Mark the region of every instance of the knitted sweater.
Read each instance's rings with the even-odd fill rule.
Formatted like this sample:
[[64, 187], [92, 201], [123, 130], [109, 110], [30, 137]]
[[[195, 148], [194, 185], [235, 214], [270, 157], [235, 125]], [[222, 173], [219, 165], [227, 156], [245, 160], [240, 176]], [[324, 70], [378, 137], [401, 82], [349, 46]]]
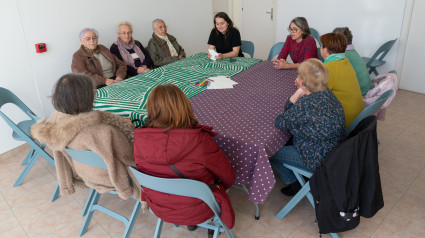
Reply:
[[329, 89], [318, 92], [303, 96], [294, 104], [288, 99], [285, 105], [284, 113], [278, 116], [275, 121], [276, 128], [288, 130], [293, 137], [294, 146], [309, 169], [315, 171], [325, 158], [329, 151], [333, 149], [345, 136], [345, 127], [344, 112], [341, 104], [331, 91]]
[[345, 117], [345, 124], [347, 128], [361, 112], [364, 108], [362, 96], [355, 72], [348, 59], [346, 58], [341, 60], [336, 60], [326, 63], [325, 64], [329, 71], [328, 87], [338, 99], [341, 103], [344, 109]]

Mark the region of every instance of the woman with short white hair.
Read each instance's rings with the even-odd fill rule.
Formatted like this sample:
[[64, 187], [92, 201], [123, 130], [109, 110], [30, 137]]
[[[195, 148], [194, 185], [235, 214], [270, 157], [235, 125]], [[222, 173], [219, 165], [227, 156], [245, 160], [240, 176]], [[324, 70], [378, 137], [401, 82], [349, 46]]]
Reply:
[[175, 37], [167, 33], [167, 27], [162, 19], [155, 19], [152, 23], [153, 32], [152, 37], [148, 43], [147, 50], [149, 54], [153, 61], [154, 67], [159, 67], [177, 61], [186, 57], [185, 51], [182, 47], [177, 41]]
[[143, 46], [139, 41], [133, 39], [132, 35], [133, 31], [133, 28], [131, 23], [127, 21], [123, 21], [117, 24], [117, 33], [118, 37], [117, 41], [112, 44], [110, 48], [111, 53], [112, 53], [127, 64], [127, 77], [132, 77], [139, 74], [149, 71], [152, 66], [152, 61], [148, 53]]

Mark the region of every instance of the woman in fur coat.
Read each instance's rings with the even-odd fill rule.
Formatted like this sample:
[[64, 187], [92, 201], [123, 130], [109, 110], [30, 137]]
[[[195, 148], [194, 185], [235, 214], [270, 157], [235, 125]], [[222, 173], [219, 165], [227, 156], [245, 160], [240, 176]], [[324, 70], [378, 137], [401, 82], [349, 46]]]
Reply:
[[[41, 143], [45, 143], [53, 151], [61, 195], [69, 195], [75, 192], [74, 185], [81, 186], [85, 185], [96, 190], [101, 194], [115, 189], [121, 198], [126, 199], [132, 195], [136, 198], [140, 197], [140, 189], [132, 187], [129, 181], [129, 173], [128, 166], [135, 166], [133, 155], [133, 124], [127, 119], [108, 112], [93, 111], [93, 104], [96, 90], [90, 77], [82, 74], [68, 74], [61, 77], [55, 87], [52, 98], [52, 102], [55, 109], [51, 116], [36, 123], [31, 129], [32, 136]], [[80, 150], [90, 150], [102, 157], [107, 165], [108, 170], [90, 166], [73, 161], [65, 151], [65, 147]]]

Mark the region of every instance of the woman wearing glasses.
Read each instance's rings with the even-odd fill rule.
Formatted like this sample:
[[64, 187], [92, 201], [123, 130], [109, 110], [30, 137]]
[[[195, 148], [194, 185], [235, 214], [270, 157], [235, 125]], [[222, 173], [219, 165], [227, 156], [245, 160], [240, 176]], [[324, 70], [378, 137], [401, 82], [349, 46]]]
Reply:
[[85, 28], [79, 34], [80, 41], [82, 45], [78, 51], [74, 53], [71, 68], [73, 73], [83, 73], [89, 75], [94, 81], [95, 86], [98, 88], [121, 81], [126, 77], [127, 68], [125, 63], [120, 60], [105, 47], [105, 46], [98, 44], [98, 33], [95, 29]]
[[149, 54], [153, 61], [154, 67], [159, 67], [182, 59], [186, 57], [185, 51], [184, 51], [183, 47], [179, 44], [174, 36], [167, 34], [167, 27], [162, 19], [155, 19], [152, 23], [153, 32], [152, 37], [148, 43], [147, 50]]
[[[277, 59], [274, 63], [274, 67], [278, 69], [285, 69], [298, 68], [299, 64], [305, 60], [309, 58], [318, 58], [318, 52], [315, 39], [310, 36], [310, 29], [306, 19], [303, 17], [295, 17], [291, 22], [288, 29], [290, 35], [287, 36], [285, 43]], [[294, 64], [289, 64], [286, 60], [289, 54]]]
[[152, 61], [147, 52], [143, 46], [139, 41], [133, 39], [132, 36], [133, 29], [131, 23], [127, 21], [122, 21], [117, 26], [117, 32], [118, 38], [116, 42], [111, 45], [110, 51], [127, 64], [127, 77], [131, 77], [145, 72], [149, 71], [152, 65]]

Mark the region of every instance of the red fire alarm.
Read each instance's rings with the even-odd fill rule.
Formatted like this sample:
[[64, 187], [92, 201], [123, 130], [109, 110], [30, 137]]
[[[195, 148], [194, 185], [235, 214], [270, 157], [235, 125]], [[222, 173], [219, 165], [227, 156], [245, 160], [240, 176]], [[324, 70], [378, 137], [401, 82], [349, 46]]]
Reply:
[[47, 51], [46, 44], [44, 43], [37, 43], [36, 45], [35, 43], [36, 52], [38, 53], [42, 53]]

